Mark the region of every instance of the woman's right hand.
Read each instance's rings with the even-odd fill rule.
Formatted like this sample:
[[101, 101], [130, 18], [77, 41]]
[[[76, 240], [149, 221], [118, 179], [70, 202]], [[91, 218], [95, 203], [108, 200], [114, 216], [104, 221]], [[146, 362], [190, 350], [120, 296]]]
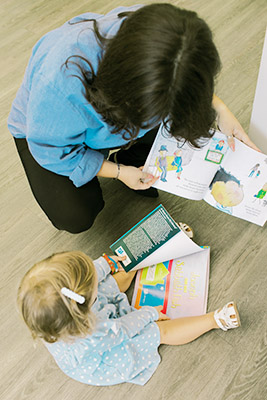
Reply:
[[136, 167], [130, 166], [126, 166], [121, 164], [120, 167], [120, 173], [118, 179], [124, 183], [127, 186], [132, 189], [137, 190], [145, 190], [149, 188], [155, 183], [158, 178], [148, 173], [142, 171], [143, 167], [138, 168]]
[[162, 313], [163, 307], [161, 306], [155, 306], [157, 307], [152, 307], [155, 308], [157, 311], [159, 316], [158, 321], [166, 320], [170, 320], [170, 319], [166, 314]]

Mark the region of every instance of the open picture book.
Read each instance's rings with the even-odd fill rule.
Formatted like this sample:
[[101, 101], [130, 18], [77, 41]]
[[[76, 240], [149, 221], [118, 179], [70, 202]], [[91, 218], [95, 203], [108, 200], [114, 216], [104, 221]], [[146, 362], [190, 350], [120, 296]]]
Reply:
[[203, 251], [157, 264], [150, 267], [143, 268], [137, 272], [132, 300], [132, 306], [138, 309], [145, 305], [156, 306], [163, 306], [162, 312], [168, 315], [171, 319], [180, 317], [202, 315], [206, 313], [208, 292], [209, 276], [209, 268], [210, 252], [208, 247]]
[[176, 258], [185, 256], [205, 251], [184, 233], [163, 206], [160, 205], [147, 215], [132, 228], [110, 246], [111, 250], [118, 256], [127, 256], [121, 263], [126, 272], [139, 269], [150, 266]]
[[267, 155], [254, 150], [235, 138], [235, 151], [232, 151], [228, 145], [226, 136], [219, 131], [215, 131], [214, 136], [199, 149], [192, 147], [186, 142], [177, 140], [170, 135], [165, 128], [161, 125], [144, 166], [144, 171], [148, 172], [159, 178], [153, 187], [186, 198], [194, 200], [203, 200], [214, 207], [223, 212], [259, 225], [263, 226], [267, 218]]
[[159, 205], [114, 243], [110, 247], [115, 254], [127, 257], [121, 263], [126, 272], [133, 270], [138, 270], [135, 282], [132, 304], [137, 309], [145, 305], [158, 306], [163, 306], [163, 311], [171, 318], [186, 316], [202, 315], [206, 312], [208, 292], [210, 251], [209, 247], [200, 247], [184, 233], [162, 205]]

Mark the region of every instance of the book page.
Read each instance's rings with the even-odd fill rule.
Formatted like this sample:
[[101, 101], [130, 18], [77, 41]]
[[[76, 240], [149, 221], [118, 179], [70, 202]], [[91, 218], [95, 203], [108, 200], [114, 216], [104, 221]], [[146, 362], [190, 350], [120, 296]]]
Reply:
[[194, 200], [199, 200], [203, 199], [211, 181], [229, 148], [227, 141], [226, 136], [218, 131], [216, 131], [212, 139], [210, 139], [206, 145], [200, 149], [195, 148], [183, 141], [179, 141], [169, 135], [165, 128], [161, 125], [144, 167], [144, 171], [148, 172], [159, 177], [158, 181], [152, 186], [156, 188], [183, 197]]
[[206, 313], [208, 292], [209, 272], [209, 265], [210, 253], [209, 248], [205, 248], [202, 252], [178, 258], [154, 265], [150, 267], [139, 270], [136, 276], [134, 291], [132, 301], [132, 305], [137, 309], [145, 305], [158, 306], [163, 306], [163, 312], [167, 314], [171, 319], [175, 318], [191, 316], [202, 315]]
[[162, 205], [160, 205], [114, 243], [110, 247], [113, 252], [120, 256], [126, 256], [125, 260], [121, 262], [126, 272], [135, 269], [139, 269], [152, 264], [170, 259], [180, 255], [189, 254], [202, 249], [192, 241], [179, 227]]
[[208, 190], [204, 200], [221, 211], [256, 224], [263, 226], [267, 218], [267, 155], [256, 151], [247, 146], [235, 138], [235, 152], [229, 151], [216, 174]]
[[202, 248], [199, 246], [182, 231], [181, 231], [167, 241], [161, 246], [139, 263], [133, 268], [134, 270], [153, 265], [157, 263], [166, 261], [171, 258], [182, 257], [186, 255], [191, 254], [202, 251]]

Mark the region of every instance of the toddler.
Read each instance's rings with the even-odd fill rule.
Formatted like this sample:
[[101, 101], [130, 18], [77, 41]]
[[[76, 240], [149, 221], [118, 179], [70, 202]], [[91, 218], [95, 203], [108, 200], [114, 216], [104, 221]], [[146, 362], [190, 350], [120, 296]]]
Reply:
[[182, 318], [171, 320], [161, 312], [162, 307], [145, 306], [138, 310], [130, 306], [125, 293], [135, 275], [134, 271], [126, 273], [119, 262], [125, 258], [114, 256], [110, 257], [105, 255], [94, 261], [82, 252], [73, 251], [55, 254], [34, 265], [23, 278], [18, 291], [18, 304], [23, 318], [34, 338], [40, 338], [54, 358], [60, 369], [71, 378], [90, 385], [111, 385], [127, 382], [143, 385], [150, 379], [160, 362], [158, 348], [160, 344], [179, 345], [190, 342], [206, 332], [219, 327], [225, 331], [240, 326], [239, 314], [233, 301], [218, 310], [201, 316]]

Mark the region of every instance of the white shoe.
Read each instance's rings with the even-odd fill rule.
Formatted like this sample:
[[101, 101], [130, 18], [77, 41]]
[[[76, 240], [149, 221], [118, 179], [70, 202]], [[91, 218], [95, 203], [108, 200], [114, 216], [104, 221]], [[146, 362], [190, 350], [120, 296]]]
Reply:
[[179, 222], [178, 225], [180, 228], [188, 237], [192, 239], [193, 237], [193, 231], [191, 227], [185, 223], [181, 222]]
[[215, 311], [214, 316], [214, 318], [217, 324], [222, 330], [227, 331], [227, 330], [239, 327], [241, 324], [239, 314], [235, 303], [233, 301], [228, 303], [223, 307]]

